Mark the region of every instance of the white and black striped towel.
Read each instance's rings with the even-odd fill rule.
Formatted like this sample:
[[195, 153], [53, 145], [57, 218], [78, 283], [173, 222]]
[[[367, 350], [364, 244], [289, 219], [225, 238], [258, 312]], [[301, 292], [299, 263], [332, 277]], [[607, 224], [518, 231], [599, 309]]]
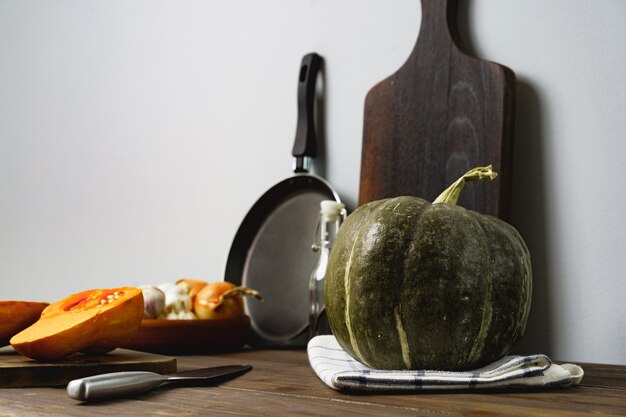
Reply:
[[519, 356], [507, 356], [485, 367], [471, 371], [459, 372], [421, 370], [376, 370], [368, 367], [355, 360], [342, 349], [333, 336], [315, 336], [309, 343], [307, 348], [310, 364], [321, 380], [331, 388], [339, 390], [383, 391], [459, 390], [507, 388], [514, 387], [548, 387], [565, 386], [579, 383], [583, 375], [582, 367], [571, 364], [554, 365], [546, 355]]

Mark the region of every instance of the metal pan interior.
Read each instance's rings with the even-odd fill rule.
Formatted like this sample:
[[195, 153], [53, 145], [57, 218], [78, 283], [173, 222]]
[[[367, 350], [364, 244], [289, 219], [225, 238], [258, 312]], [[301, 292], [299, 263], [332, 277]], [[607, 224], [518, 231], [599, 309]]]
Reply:
[[314, 238], [321, 201], [329, 199], [339, 201], [338, 197], [327, 182], [318, 177], [302, 174], [287, 179], [272, 187], [252, 208], [244, 220], [233, 242], [227, 263], [225, 279], [258, 290], [264, 298], [263, 302], [246, 298], [246, 309], [251, 319], [253, 334], [251, 343], [255, 345], [278, 345], [289, 344], [308, 327], [309, 279], [319, 255], [311, 249]]

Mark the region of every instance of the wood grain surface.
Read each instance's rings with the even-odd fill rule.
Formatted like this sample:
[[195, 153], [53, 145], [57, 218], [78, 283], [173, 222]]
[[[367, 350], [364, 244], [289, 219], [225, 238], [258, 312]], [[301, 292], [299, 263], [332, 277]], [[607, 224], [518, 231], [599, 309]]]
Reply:
[[493, 165], [500, 177], [491, 183], [469, 184], [462, 194], [459, 204], [467, 208], [509, 220], [515, 77], [510, 69], [494, 63], [468, 56], [461, 50], [456, 21], [457, 0], [422, 0], [422, 22], [417, 42], [408, 59], [398, 71], [372, 88], [366, 98], [365, 105], [359, 200], [360, 205], [374, 200], [401, 195], [413, 195], [432, 201], [449, 185], [474, 166]]
[[91, 404], [84, 404], [70, 399], [62, 388], [0, 389], [0, 416], [24, 417], [55, 416], [204, 416], [459, 416], [597, 416], [626, 416], [626, 366], [580, 364], [586, 372], [581, 385], [567, 388], [519, 391], [395, 394], [358, 394], [334, 391], [320, 381], [309, 366], [306, 352], [302, 350], [249, 350], [240, 352], [215, 355], [177, 357], [179, 370], [213, 366], [247, 363], [253, 365], [253, 370], [239, 377], [215, 386], [170, 388], [164, 387], [138, 397]]
[[9, 347], [0, 349], [0, 388], [59, 386], [63, 386], [73, 379], [103, 373], [133, 370], [166, 373], [176, 372], [177, 367], [175, 358], [147, 353], [121, 349], [117, 349], [105, 355], [90, 355], [76, 354], [62, 360], [53, 362], [41, 362], [32, 360], [17, 353]]

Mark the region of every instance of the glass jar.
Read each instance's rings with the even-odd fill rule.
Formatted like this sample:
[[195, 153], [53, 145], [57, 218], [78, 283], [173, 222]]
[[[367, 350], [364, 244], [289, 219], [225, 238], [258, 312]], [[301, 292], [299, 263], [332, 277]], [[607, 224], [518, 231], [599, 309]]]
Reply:
[[325, 200], [320, 203], [320, 212], [318, 218], [315, 242], [312, 246], [313, 251], [319, 252], [319, 259], [311, 275], [309, 283], [310, 300], [309, 329], [309, 337], [312, 338], [317, 335], [327, 334], [331, 334], [331, 330], [326, 315], [324, 297], [324, 281], [326, 276], [330, 252], [337, 232], [347, 213], [344, 204], [331, 200]]

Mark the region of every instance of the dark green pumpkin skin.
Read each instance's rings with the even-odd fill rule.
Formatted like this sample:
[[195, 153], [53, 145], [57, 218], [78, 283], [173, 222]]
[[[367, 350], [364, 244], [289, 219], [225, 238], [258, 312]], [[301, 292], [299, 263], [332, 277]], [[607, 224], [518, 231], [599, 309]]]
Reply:
[[530, 307], [532, 275], [529, 252], [519, 233], [510, 225], [494, 217], [482, 215], [459, 206], [446, 204], [433, 204], [415, 197], [398, 197], [372, 202], [360, 207], [351, 214], [341, 226], [331, 252], [325, 285], [325, 302], [330, 326], [340, 345], [360, 362], [377, 369], [421, 369], [464, 370], [477, 368], [505, 356], [524, 331]]

